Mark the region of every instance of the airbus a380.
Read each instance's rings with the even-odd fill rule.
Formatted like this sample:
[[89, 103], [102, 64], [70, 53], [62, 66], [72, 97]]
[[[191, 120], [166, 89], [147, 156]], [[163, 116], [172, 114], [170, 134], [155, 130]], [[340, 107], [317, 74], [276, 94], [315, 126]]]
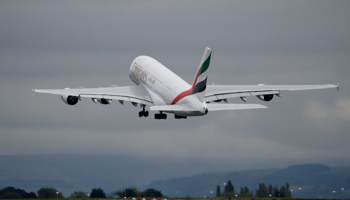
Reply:
[[262, 84], [256, 85], [207, 85], [208, 71], [212, 51], [208, 46], [205, 50], [198, 69], [193, 81], [192, 86], [156, 60], [148, 56], [139, 56], [131, 63], [129, 77], [137, 86], [125, 86], [119, 87], [115, 86], [100, 88], [82, 88], [72, 89], [68, 88], [62, 89], [33, 89], [33, 92], [61, 95], [62, 100], [69, 105], [74, 105], [83, 98], [91, 98], [93, 102], [103, 104], [111, 104], [112, 100], [117, 100], [122, 104], [126, 101], [130, 102], [135, 106], [140, 105], [142, 109], [139, 113], [139, 117], [147, 117], [150, 113], [144, 109], [146, 106], [150, 106], [150, 110], [158, 112], [154, 115], [156, 119], [167, 119], [166, 113], [170, 113], [174, 114], [176, 119], [186, 118], [189, 116], [200, 116], [205, 115], [212, 111], [231, 110], [268, 108], [266, 106], [257, 104], [240, 104], [216, 103], [223, 101], [227, 102], [227, 98], [241, 98], [245, 103], [248, 96], [256, 96], [263, 101], [270, 101], [275, 96], [280, 97], [280, 92], [284, 91], [307, 90], [333, 88], [338, 88], [338, 85], [329, 84], [317, 85], [266, 85]]

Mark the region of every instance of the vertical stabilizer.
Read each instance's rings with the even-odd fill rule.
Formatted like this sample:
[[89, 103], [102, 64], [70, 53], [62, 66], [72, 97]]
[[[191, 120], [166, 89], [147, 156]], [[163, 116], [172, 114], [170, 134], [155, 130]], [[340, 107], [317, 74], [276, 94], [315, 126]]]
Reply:
[[212, 51], [211, 49], [207, 47], [205, 50], [198, 69], [192, 85], [192, 94], [197, 96], [200, 101], [204, 101], [205, 94], [205, 90], [207, 85], [208, 69], [210, 64], [211, 53]]
[[173, 105], [183, 98], [189, 95], [195, 95], [200, 101], [204, 102], [205, 96], [205, 91], [207, 84], [207, 71], [209, 67], [211, 55], [211, 49], [207, 47], [205, 50], [198, 69], [191, 88], [188, 90], [184, 91], [177, 96], [172, 102], [171, 105]]

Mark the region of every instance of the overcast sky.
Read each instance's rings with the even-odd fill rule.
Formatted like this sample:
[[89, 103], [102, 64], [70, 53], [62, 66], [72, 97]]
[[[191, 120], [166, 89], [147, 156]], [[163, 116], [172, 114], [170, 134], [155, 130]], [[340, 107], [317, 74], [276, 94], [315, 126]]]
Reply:
[[[206, 171], [249, 169], [268, 167], [285, 167], [292, 164], [319, 163], [331, 166], [350, 165], [350, 11], [350, 1], [311, 1], [0, 1], [0, 155], [67, 154], [96, 154], [127, 155], [166, 161], [196, 159], [217, 163], [217, 167]], [[74, 106], [68, 106], [57, 95], [32, 94], [32, 88], [47, 89], [73, 87], [98, 87], [114, 85], [133, 85], [128, 75], [131, 62], [139, 55], [152, 56], [191, 84], [206, 46], [213, 50], [208, 80], [210, 84], [340, 84], [340, 92], [335, 89], [295, 92], [283, 92], [280, 98], [276, 97], [270, 102], [263, 102], [254, 97], [247, 98], [248, 102], [266, 105], [269, 109], [209, 113], [205, 116], [176, 121], [170, 113], [167, 120], [154, 120], [153, 113], [147, 118], [138, 118], [139, 109], [127, 102], [122, 106], [116, 100], [110, 106], [95, 104], [89, 99], [84, 99]], [[229, 103], [244, 103], [239, 99], [229, 99]]]

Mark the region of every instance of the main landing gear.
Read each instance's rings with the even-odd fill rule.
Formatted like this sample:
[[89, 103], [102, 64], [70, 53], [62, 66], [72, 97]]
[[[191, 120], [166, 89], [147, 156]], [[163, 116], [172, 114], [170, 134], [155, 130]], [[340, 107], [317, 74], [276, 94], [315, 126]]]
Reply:
[[[149, 112], [147, 111], [145, 111], [145, 105], [141, 104], [142, 109], [143, 110], [139, 112], [139, 117], [147, 117], [149, 116]], [[154, 115], [155, 119], [159, 119], [157, 120], [163, 119], [167, 119], [167, 115], [165, 113], [164, 115], [162, 111], [160, 111], [160, 113]], [[184, 116], [180, 116], [175, 114], [175, 119], [185, 119], [188, 117]]]
[[147, 111], [145, 111], [145, 105], [141, 105], [143, 110], [139, 112], [139, 117], [144, 117], [142, 116], [147, 117], [149, 116], [149, 112]]
[[159, 114], [155, 114], [155, 119], [167, 119], [167, 115], [162, 113], [161, 111]]
[[185, 116], [180, 116], [175, 114], [175, 119], [187, 119], [187, 117]]

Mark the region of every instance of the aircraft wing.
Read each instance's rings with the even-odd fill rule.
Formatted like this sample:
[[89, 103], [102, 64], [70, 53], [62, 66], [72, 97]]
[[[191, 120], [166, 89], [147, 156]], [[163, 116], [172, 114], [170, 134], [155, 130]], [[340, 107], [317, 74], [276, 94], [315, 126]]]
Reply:
[[321, 89], [334, 88], [338, 88], [338, 85], [329, 84], [319, 85], [268, 85], [261, 84], [257, 85], [207, 85], [205, 97], [205, 101], [207, 102], [226, 99], [231, 98], [253, 96], [263, 95], [278, 94], [282, 91], [287, 91], [308, 90]]
[[79, 98], [83, 97], [95, 99], [104, 99], [113, 100], [128, 101], [141, 104], [148, 105], [153, 105], [153, 102], [146, 89], [143, 86], [139, 85], [137, 86], [132, 86], [112, 87], [90, 88], [82, 88], [72, 89], [68, 88], [64, 89], [33, 89], [33, 92], [39, 93], [43, 93], [54, 94], [64, 96], [74, 96]]

